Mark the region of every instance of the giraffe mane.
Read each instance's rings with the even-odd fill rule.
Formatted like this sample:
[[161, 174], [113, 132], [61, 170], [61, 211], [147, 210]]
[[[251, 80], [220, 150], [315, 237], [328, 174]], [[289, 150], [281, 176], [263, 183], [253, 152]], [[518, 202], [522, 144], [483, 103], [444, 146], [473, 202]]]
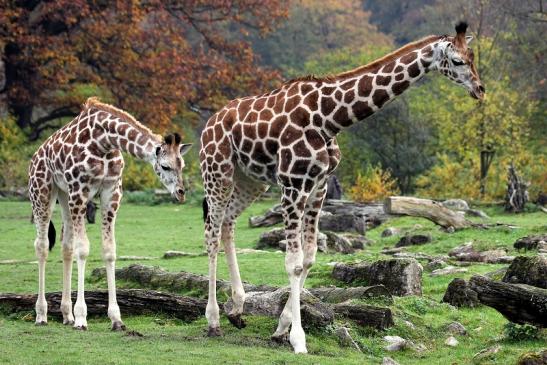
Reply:
[[84, 111], [94, 108], [98, 110], [103, 111], [115, 117], [119, 118], [132, 125], [136, 128], [142, 132], [153, 136], [157, 139], [161, 139], [161, 137], [152, 132], [150, 129], [140, 122], [137, 119], [127, 112], [112, 105], [101, 102], [98, 97], [89, 97], [83, 106]]
[[392, 61], [409, 52], [420, 48], [436, 40], [438, 40], [446, 36], [431, 35], [407, 44], [402, 47], [395, 50], [388, 54], [365, 65], [357, 67], [355, 69], [337, 74], [318, 77], [312, 74], [292, 79], [284, 83], [285, 84], [302, 81], [323, 82], [330, 82], [335, 81], [338, 79], [342, 79], [349, 78], [368, 71], [374, 72], [381, 66]]

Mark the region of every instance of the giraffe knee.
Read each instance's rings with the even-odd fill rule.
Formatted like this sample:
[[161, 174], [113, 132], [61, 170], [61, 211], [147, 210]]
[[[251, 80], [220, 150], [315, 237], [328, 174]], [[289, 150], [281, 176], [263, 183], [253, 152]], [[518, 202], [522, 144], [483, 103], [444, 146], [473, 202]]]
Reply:
[[62, 252], [63, 258], [65, 261], [72, 260], [73, 256], [73, 250], [72, 245], [63, 245], [62, 248]]

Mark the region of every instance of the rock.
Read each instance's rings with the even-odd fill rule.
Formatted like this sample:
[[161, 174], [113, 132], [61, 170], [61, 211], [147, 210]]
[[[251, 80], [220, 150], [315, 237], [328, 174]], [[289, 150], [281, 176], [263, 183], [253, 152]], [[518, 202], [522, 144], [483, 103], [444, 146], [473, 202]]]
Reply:
[[546, 349], [535, 352], [527, 352], [521, 355], [517, 361], [516, 365], [543, 365], [547, 364], [547, 349]]
[[354, 265], [338, 264], [333, 268], [332, 276], [336, 279], [340, 280], [346, 283], [356, 283], [370, 285], [376, 285], [381, 284], [385, 286], [392, 295], [400, 296], [413, 295], [421, 295], [422, 291], [422, 267], [415, 259], [390, 259], [388, 260], [381, 260], [371, 263], [362, 263]]
[[446, 328], [448, 332], [454, 335], [458, 335], [463, 336], [467, 335], [467, 331], [466, 329], [461, 323], [457, 322], [451, 322]]
[[327, 235], [321, 232], [318, 232], [317, 239], [317, 243], [318, 251], [323, 252], [327, 252], [328, 250], [327, 239]]
[[336, 233], [328, 231], [323, 231], [326, 236], [327, 248], [328, 251], [341, 253], [344, 254], [351, 254], [355, 252], [355, 251], [350, 241], [345, 237]]
[[400, 365], [400, 364], [391, 358], [389, 357], [383, 357], [382, 364], [383, 365]]
[[443, 259], [437, 258], [426, 264], [425, 269], [428, 271], [432, 271], [444, 268], [448, 265], [447, 264]]
[[401, 232], [400, 228], [390, 227], [386, 229], [381, 233], [381, 237], [388, 237], [400, 234]]
[[503, 282], [526, 284], [542, 288], [547, 289], [547, 258], [540, 256], [518, 256], [509, 267], [502, 280]]
[[270, 251], [260, 250], [253, 249], [247, 248], [243, 248], [239, 249], [236, 249], [236, 253], [239, 254], [261, 254], [270, 253]]
[[418, 260], [424, 260], [431, 261], [435, 259], [436, 257], [426, 254], [419, 252], [416, 253], [412, 252], [398, 252], [393, 254], [393, 257], [398, 258], [412, 258]]
[[446, 345], [452, 347], [456, 347], [459, 343], [457, 339], [455, 337], [451, 336], [450, 337], [449, 336], [445, 342]]
[[493, 280], [501, 281], [507, 271], [508, 267], [504, 267], [497, 270], [483, 274], [487, 277]]
[[324, 197], [328, 200], [333, 199], [337, 199], [337, 200], [341, 199], [343, 191], [342, 190], [341, 184], [339, 183], [338, 178], [334, 175], [332, 175], [328, 178], [327, 183], [327, 188], [326, 197]]
[[368, 246], [370, 246], [373, 242], [367, 238], [365, 236], [356, 234], [347, 233], [342, 235], [349, 240], [353, 248], [357, 250], [361, 250]]
[[333, 215], [324, 216], [320, 217], [319, 222], [319, 229], [322, 231], [345, 232], [355, 232], [364, 235], [367, 227], [366, 217], [353, 214], [331, 214]]
[[507, 255], [506, 249], [496, 249], [484, 251], [480, 252], [475, 249], [472, 242], [468, 242], [464, 244], [453, 249], [449, 252], [449, 256], [461, 261], [477, 262], [494, 263], [506, 263], [512, 261], [512, 257]]
[[402, 322], [408, 327], [413, 330], [417, 329], [416, 328], [415, 326], [412, 322], [405, 320]]
[[338, 338], [341, 345], [346, 347], [350, 347], [354, 348], [360, 352], [361, 352], [361, 350], [359, 346], [350, 335], [348, 328], [344, 327], [338, 327], [335, 332]]
[[382, 254], [389, 255], [396, 254], [394, 253], [399, 253], [406, 250], [406, 247], [401, 247], [391, 248], [385, 247], [381, 252]]
[[479, 217], [484, 219], [488, 219], [490, 218], [487, 214], [480, 210], [470, 209], [468, 209], [464, 212], [467, 214], [473, 216]]
[[475, 307], [479, 305], [477, 293], [470, 289], [467, 282], [464, 279], [456, 278], [450, 282], [444, 295], [442, 302], [445, 302], [457, 307]]
[[177, 257], [196, 256], [200, 256], [204, 254], [198, 253], [190, 253], [179, 251], [169, 250], [171, 251], [166, 251], [163, 256], [164, 259], [168, 259]]
[[390, 351], [399, 351], [407, 347], [408, 345], [408, 341], [398, 336], [384, 336], [384, 340], [389, 344], [385, 346], [385, 350]]
[[431, 242], [433, 240], [432, 239], [431, 235], [427, 234], [407, 234], [399, 240], [395, 247], [401, 247], [406, 246], [419, 245]]
[[482, 361], [490, 358], [494, 355], [500, 351], [501, 347], [500, 345], [495, 345], [488, 348], [482, 350], [477, 353], [473, 356], [473, 362], [476, 364], [480, 364], [484, 362]]
[[285, 232], [284, 228], [276, 228], [269, 231], [262, 233], [259, 238], [258, 242], [256, 246], [257, 249], [272, 248], [281, 248], [280, 241], [285, 240]]
[[249, 218], [249, 227], [268, 227], [283, 222], [282, 207], [279, 203], [260, 216], [254, 216]]
[[538, 245], [543, 247], [543, 246], [547, 245], [547, 234], [542, 234], [538, 235], [533, 235], [520, 238], [513, 244], [514, 248], [518, 250], [523, 249], [528, 250], [539, 249]]
[[430, 275], [434, 277], [437, 276], [449, 275], [459, 273], [463, 273], [469, 271], [465, 268], [459, 268], [452, 266], [447, 266], [447, 267], [440, 269], [434, 270]]
[[443, 206], [449, 209], [459, 211], [465, 211], [469, 209], [469, 205], [468, 204], [465, 200], [461, 199], [449, 199], [442, 202], [442, 206]]
[[[117, 257], [117, 260], [122, 261], [134, 261], [153, 260], [158, 259], [158, 257], [142, 256], [131, 256], [133, 255], [126, 256], [122, 256], [124, 255]], [[200, 254], [195, 254], [196, 256]]]

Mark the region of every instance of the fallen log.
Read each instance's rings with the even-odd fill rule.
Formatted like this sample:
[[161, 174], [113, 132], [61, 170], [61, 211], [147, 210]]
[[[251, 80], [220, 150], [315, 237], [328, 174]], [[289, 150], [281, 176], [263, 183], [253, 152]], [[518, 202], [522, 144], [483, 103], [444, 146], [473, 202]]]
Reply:
[[384, 200], [384, 209], [387, 214], [406, 215], [425, 218], [447, 229], [452, 226], [455, 229], [460, 229], [472, 226], [471, 222], [464, 218], [464, 216], [445, 207], [440, 203], [432, 200], [409, 197], [393, 196]]
[[[375, 203], [367, 204], [354, 202], [345, 200], [327, 199], [324, 203], [322, 209], [325, 212], [331, 213], [333, 215], [351, 215], [363, 218], [367, 228], [375, 227], [386, 221], [389, 217], [384, 210], [383, 205]], [[249, 218], [249, 227], [265, 227], [274, 225], [283, 222], [281, 204], [277, 204], [261, 216], [254, 216]]]
[[541, 327], [547, 327], [547, 289], [540, 288], [524, 284], [512, 284], [491, 280], [483, 276], [475, 275], [469, 281], [469, 288], [475, 292], [480, 302], [495, 309], [510, 321], [521, 324], [526, 323]]
[[[136, 315], [154, 313], [161, 313], [172, 316], [185, 321], [192, 321], [204, 315], [207, 301], [203, 299], [176, 295], [149, 290], [137, 289], [117, 289], [117, 299], [121, 312], [125, 315]], [[37, 297], [36, 294], [0, 294], [0, 306], [4, 308], [9, 308], [12, 312], [34, 310]], [[108, 291], [85, 291], [85, 297], [88, 315], [106, 315], [108, 303]], [[46, 299], [48, 303], [48, 313], [55, 317], [63, 317], [60, 308], [62, 294], [59, 292], [46, 293]], [[76, 291], [72, 291], [72, 301], [76, 301]]]
[[354, 321], [358, 324], [362, 326], [372, 327], [381, 330], [386, 329], [394, 325], [392, 313], [389, 308], [358, 304], [351, 304], [341, 303], [333, 306], [334, 312], [337, 315]]
[[[123, 268], [116, 269], [116, 278], [119, 279], [133, 282], [144, 288], [169, 290], [174, 292], [178, 292], [184, 290], [190, 291], [199, 295], [206, 295], [208, 291], [208, 276], [184, 272], [170, 272], [166, 271], [161, 268], [137, 264], [133, 264]], [[333, 303], [339, 303], [347, 300], [354, 299], [387, 298], [388, 302], [392, 300], [388, 290], [382, 285], [373, 285], [375, 286], [362, 287], [340, 288], [336, 287], [316, 288], [309, 289], [309, 292], [323, 301]], [[259, 292], [274, 291], [279, 288], [266, 285], [256, 285], [244, 283], [244, 288], [246, 292]], [[223, 280], [217, 280], [217, 291], [230, 296], [231, 290], [231, 286], [230, 282]], [[92, 279], [96, 281], [106, 278], [106, 270], [103, 268], [95, 268], [91, 275]]]

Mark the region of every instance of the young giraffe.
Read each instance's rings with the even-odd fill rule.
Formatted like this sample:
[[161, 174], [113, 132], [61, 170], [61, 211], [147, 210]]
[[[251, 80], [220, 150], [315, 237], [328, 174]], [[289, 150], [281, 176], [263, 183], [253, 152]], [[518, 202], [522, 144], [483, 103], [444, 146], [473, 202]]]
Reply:
[[338, 75], [321, 79], [312, 77], [293, 80], [267, 94], [234, 100], [209, 119], [201, 137], [200, 161], [206, 196], [205, 238], [209, 257], [209, 296], [206, 311], [211, 336], [220, 335], [218, 306], [216, 298], [216, 266], [219, 241], [223, 242], [230, 273], [234, 306], [228, 317], [236, 327], [244, 327], [241, 317], [245, 295], [240, 278], [233, 240], [235, 218], [272, 183], [280, 184], [282, 191], [282, 204], [287, 242], [285, 266], [289, 277], [291, 294], [281, 315], [274, 338], [284, 337], [292, 323], [289, 340], [296, 353], [305, 353], [307, 349], [300, 314], [300, 293], [311, 266], [314, 262], [317, 248], [318, 219], [325, 194], [326, 180], [339, 163], [340, 153], [335, 137], [341, 131], [373, 114], [429, 71], [436, 70], [468, 89], [473, 98], [482, 99], [485, 92], [473, 63], [473, 52], [467, 45], [472, 38], [464, 36], [468, 25], [461, 23], [456, 26], [457, 36], [430, 36], [407, 45], [372, 63]]
[[[115, 271], [116, 245], [114, 235], [115, 220], [122, 195], [121, 177], [124, 163], [121, 151], [127, 152], [136, 157], [150, 162], [161, 181], [178, 201], [183, 202], [185, 196], [181, 174], [184, 163], [182, 157], [192, 144], [181, 144], [181, 137], [177, 134], [161, 138], [128, 114], [110, 105], [100, 103], [96, 98], [89, 98], [85, 104], [81, 113], [72, 121], [53, 134], [44, 142], [31, 159], [29, 171], [29, 192], [37, 234], [35, 248], [39, 263], [39, 289], [36, 307], [36, 325], [47, 325], [47, 303], [45, 299], [45, 266], [48, 255], [48, 227], [53, 228], [50, 222], [56, 199], [60, 203], [63, 222], [62, 239], [63, 273], [63, 286], [61, 308], [64, 324], [71, 325], [78, 329], [87, 329], [86, 315], [87, 311], [84, 299], [84, 275], [86, 259], [90, 251], [84, 223], [87, 202], [97, 194], [100, 196], [102, 211], [102, 251], [106, 267], [109, 299], [108, 314], [114, 331], [125, 329], [116, 300], [115, 281]], [[78, 274], [78, 292], [73, 316], [71, 297], [71, 277], [74, 247], [77, 260]], [[49, 240], [50, 251], [54, 243], [54, 234]]]

